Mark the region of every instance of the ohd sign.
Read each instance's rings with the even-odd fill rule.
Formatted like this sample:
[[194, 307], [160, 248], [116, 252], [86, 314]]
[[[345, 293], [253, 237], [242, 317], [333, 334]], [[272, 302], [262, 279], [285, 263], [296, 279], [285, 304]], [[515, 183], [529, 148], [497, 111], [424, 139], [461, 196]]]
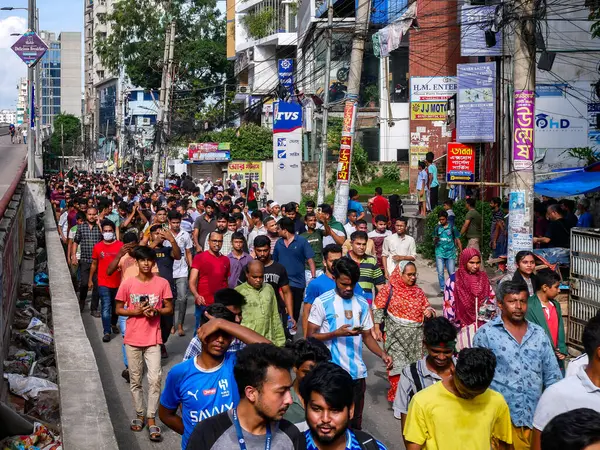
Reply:
[[275, 200], [282, 204], [292, 201], [300, 203], [301, 197], [301, 187], [302, 137], [302, 105], [295, 103], [288, 103], [280, 101], [274, 104], [273, 145], [274, 176]]

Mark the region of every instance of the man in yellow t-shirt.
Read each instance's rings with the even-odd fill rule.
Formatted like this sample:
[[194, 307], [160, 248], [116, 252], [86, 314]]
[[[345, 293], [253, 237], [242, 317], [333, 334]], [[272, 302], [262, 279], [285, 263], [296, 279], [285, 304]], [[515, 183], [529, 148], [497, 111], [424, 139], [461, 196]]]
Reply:
[[409, 406], [404, 435], [407, 450], [488, 450], [493, 444], [495, 449], [509, 449], [512, 442], [512, 434], [510, 414], [508, 406], [502, 395], [489, 389], [496, 368], [496, 358], [490, 350], [482, 348], [462, 349], [459, 354], [452, 376], [421, 391], [414, 396]]

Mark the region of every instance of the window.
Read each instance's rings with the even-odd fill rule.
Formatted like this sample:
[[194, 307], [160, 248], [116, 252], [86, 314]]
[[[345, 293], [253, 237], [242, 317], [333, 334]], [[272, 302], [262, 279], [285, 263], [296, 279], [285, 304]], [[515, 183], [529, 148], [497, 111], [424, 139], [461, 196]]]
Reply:
[[[150, 91], [144, 91], [143, 100], [146, 101], [153, 101], [153, 100], [158, 98], [158, 96], [154, 93]], [[154, 94], [154, 98], [153, 96]]]
[[396, 151], [397, 153], [396, 160], [399, 162], [409, 162], [409, 150], [407, 149], [397, 149]]
[[97, 70], [97, 75], [100, 79], [104, 79], [104, 72], [103, 70], [99, 70], [98, 72]]

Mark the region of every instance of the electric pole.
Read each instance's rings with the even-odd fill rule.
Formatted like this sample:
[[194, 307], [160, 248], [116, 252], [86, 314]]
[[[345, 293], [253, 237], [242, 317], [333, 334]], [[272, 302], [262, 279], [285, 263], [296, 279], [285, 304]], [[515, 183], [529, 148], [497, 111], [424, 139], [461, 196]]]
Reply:
[[513, 106], [513, 142], [511, 159], [512, 163], [512, 171], [509, 177], [509, 192], [508, 267], [510, 271], [514, 270], [516, 253], [522, 250], [531, 250], [533, 246], [533, 221], [534, 169], [533, 163], [534, 157], [534, 125], [535, 103], [536, 58], [535, 41], [535, 0], [524, 0], [520, 2], [514, 2], [515, 12], [518, 21], [515, 28], [515, 34], [513, 64], [514, 99]]
[[334, 217], [343, 224], [346, 220], [349, 195], [350, 178], [351, 170], [352, 152], [356, 136], [355, 131], [355, 124], [357, 111], [365, 43], [370, 18], [371, 0], [358, 0], [356, 11], [355, 29], [351, 53], [350, 68], [342, 129], [342, 133], [338, 163], [334, 210]]
[[[327, 35], [326, 40], [327, 44], [325, 60], [324, 88], [322, 122], [322, 129], [321, 150], [319, 162], [318, 183], [317, 205], [323, 204], [327, 185], [326, 171], [328, 144], [327, 138], [328, 128], [329, 97], [330, 83], [331, 57], [332, 50], [333, 18], [333, 9], [332, 0], [327, 0], [328, 10]], [[316, 127], [313, 132], [316, 134]]]
[[157, 125], [157, 130], [158, 136], [155, 136], [154, 154], [152, 176], [152, 180], [154, 184], [158, 183], [159, 179], [161, 156], [161, 152], [163, 151], [165, 127], [166, 107], [169, 96], [167, 92], [167, 86], [170, 80], [169, 69], [169, 58], [171, 50], [172, 42], [174, 47], [174, 36], [172, 41], [171, 33], [175, 32], [175, 21], [172, 20], [165, 32], [165, 44], [163, 56], [163, 61], [161, 85], [159, 96], [159, 111]]

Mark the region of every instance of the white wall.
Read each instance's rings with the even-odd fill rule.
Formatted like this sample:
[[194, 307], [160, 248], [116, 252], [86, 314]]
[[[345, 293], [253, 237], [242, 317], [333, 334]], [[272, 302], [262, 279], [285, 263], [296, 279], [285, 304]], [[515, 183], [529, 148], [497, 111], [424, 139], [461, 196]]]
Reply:
[[251, 77], [250, 85], [252, 94], [266, 94], [272, 91], [278, 84], [278, 77], [277, 66], [278, 62], [276, 56], [276, 46], [254, 46], [254, 65], [252, 70], [250, 71]]

